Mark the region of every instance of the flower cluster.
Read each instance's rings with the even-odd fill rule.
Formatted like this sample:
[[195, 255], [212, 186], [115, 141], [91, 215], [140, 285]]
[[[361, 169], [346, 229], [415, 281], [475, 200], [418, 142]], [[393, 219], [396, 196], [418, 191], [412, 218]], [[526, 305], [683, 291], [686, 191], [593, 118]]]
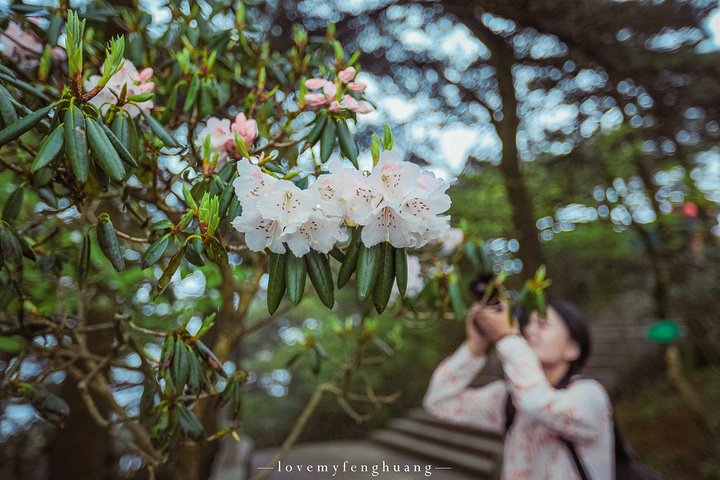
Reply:
[[301, 256], [313, 249], [325, 253], [329, 252], [337, 242], [348, 239], [343, 225], [362, 225], [362, 243], [368, 247], [386, 241], [397, 248], [419, 248], [443, 235], [449, 227], [449, 216], [439, 216], [450, 207], [450, 198], [445, 192], [450, 184], [427, 171], [421, 171], [417, 165], [400, 160], [399, 153], [390, 150], [382, 152], [379, 162], [368, 177], [356, 170], [343, 167], [338, 159], [328, 163], [329, 173], [323, 174], [306, 190], [302, 190], [293, 183], [270, 176], [244, 158], [238, 164], [239, 176], [233, 185], [243, 208], [242, 215], [231, 222], [237, 230], [246, 234], [246, 243], [251, 250], [258, 251], [268, 248], [274, 253], [284, 253], [286, 243], [296, 256]]
[[225, 163], [228, 156], [238, 156], [235, 140], [235, 132], [237, 132], [248, 148], [257, 136], [258, 132], [257, 122], [246, 118], [245, 114], [241, 112], [236, 115], [235, 119], [232, 123], [229, 119], [219, 119], [213, 116], [207, 120], [205, 130], [204, 128], [199, 136], [203, 144], [208, 135], [213, 151], [218, 150], [218, 162], [215, 169], [221, 168]]
[[[119, 96], [125, 84], [127, 86], [127, 97], [147, 93], [153, 93], [155, 86], [155, 82], [149, 81], [153, 74], [153, 68], [145, 68], [139, 73], [134, 64], [129, 60], [125, 59], [123, 65], [117, 73], [112, 76], [104, 88], [89, 101], [100, 109], [104, 114], [111, 104], [115, 104], [117, 100], [115, 96], [109, 89], [113, 89]], [[149, 113], [154, 105], [152, 100], [148, 100], [143, 102], [138, 102], [137, 106], [133, 104], [127, 103], [122, 106], [129, 114], [133, 118], [138, 116], [142, 111]], [[90, 91], [97, 85], [102, 76], [100, 75], [92, 75], [85, 82], [85, 90]], [[104, 71], [104, 64], [100, 69]]]
[[[0, 51], [10, 59], [17, 64], [20, 69], [25, 70], [29, 70], [38, 66], [44, 50], [43, 43], [32, 30], [23, 30], [19, 24], [11, 21], [8, 26], [0, 35]], [[53, 47], [51, 50], [51, 57], [56, 60], [60, 61], [66, 58], [65, 50], [60, 47]], [[32, 17], [31, 21], [37, 17]]]
[[[307, 105], [313, 108], [319, 108], [329, 103], [329, 111], [336, 112], [340, 112], [343, 106], [356, 113], [369, 113], [373, 110], [365, 103], [357, 100], [348, 94], [344, 95], [342, 99], [342, 104], [337, 100], [338, 88], [337, 84], [322, 78], [313, 78], [305, 81], [305, 86], [310, 90], [318, 90], [322, 89], [323, 93], [307, 93], [304, 98]], [[347, 88], [352, 91], [360, 93], [364, 92], [366, 88], [366, 84], [353, 81], [357, 73], [355, 67], [348, 67], [338, 73], [338, 78], [342, 83], [347, 84]]]

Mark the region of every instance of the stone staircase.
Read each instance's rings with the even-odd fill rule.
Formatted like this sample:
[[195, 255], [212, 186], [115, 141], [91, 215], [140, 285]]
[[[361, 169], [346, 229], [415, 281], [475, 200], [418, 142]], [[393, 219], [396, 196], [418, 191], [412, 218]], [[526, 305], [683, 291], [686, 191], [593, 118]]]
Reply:
[[493, 480], [499, 478], [502, 459], [503, 440], [499, 435], [483, 430], [451, 423], [432, 416], [420, 409], [415, 409], [408, 412], [404, 417], [391, 420], [387, 427], [370, 433], [369, 439], [387, 447], [427, 460], [436, 465], [447, 466], [460, 473], [468, 474], [470, 478], [481, 480]]

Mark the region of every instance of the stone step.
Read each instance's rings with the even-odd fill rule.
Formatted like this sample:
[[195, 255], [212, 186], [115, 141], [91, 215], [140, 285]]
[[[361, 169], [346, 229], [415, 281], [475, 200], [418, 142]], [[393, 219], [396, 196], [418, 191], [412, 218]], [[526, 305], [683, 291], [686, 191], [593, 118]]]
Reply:
[[496, 479], [501, 466], [500, 459], [490, 459], [477, 454], [468, 453], [429, 441], [421, 440], [405, 434], [388, 430], [378, 430], [370, 433], [370, 439], [387, 447], [406, 452], [419, 458], [433, 461], [437, 467], [451, 467], [473, 473], [478, 480], [489, 480]]
[[415, 408], [406, 412], [403, 418], [416, 420], [426, 424], [433, 425], [454, 430], [454, 431], [467, 433], [471, 435], [480, 436], [502, 442], [502, 436], [499, 434], [472, 426], [452, 422], [433, 416], [421, 408]]
[[476, 453], [491, 459], [495, 458], [503, 454], [503, 445], [501, 440], [481, 435], [459, 432], [454, 429], [455, 425], [449, 424], [442, 426], [428, 424], [424, 421], [407, 418], [395, 418], [389, 423], [387, 428], [391, 430], [407, 434], [423, 440], [431, 441], [464, 450], [470, 453]]

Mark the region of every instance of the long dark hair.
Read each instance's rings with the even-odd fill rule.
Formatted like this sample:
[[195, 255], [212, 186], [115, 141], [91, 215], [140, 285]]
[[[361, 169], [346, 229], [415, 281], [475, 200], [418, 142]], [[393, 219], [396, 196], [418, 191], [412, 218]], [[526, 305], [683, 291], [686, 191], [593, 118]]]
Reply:
[[[579, 373], [586, 362], [591, 350], [591, 339], [588, 321], [577, 305], [569, 301], [559, 297], [547, 296], [547, 305], [555, 310], [559, 315], [568, 329], [570, 338], [576, 342], [580, 349], [580, 354], [578, 358], [571, 362], [567, 373], [560, 383], [569, 381], [570, 377]], [[521, 333], [529, 321], [529, 313], [527, 309], [520, 307], [517, 316], [520, 325]]]

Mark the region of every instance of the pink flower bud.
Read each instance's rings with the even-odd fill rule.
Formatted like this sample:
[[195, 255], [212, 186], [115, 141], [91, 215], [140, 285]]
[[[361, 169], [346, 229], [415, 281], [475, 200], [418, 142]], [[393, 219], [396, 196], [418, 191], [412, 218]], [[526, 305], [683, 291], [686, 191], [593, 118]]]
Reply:
[[341, 110], [341, 106], [339, 102], [335, 100], [331, 102], [329, 109], [329, 111], [334, 112], [340, 112]]
[[153, 74], [153, 69], [148, 67], [144, 69], [140, 72], [138, 76], [138, 80], [142, 83], [143, 82], [145, 82], [151, 78]]
[[306, 103], [310, 108], [315, 108], [323, 106], [326, 102], [325, 96], [321, 94], [315, 93], [307, 93], [304, 97]]
[[337, 87], [334, 83], [330, 82], [327, 82], [323, 87], [323, 91], [328, 101], [333, 101], [337, 92]]
[[353, 67], [348, 67], [338, 73], [338, 77], [343, 83], [347, 83], [351, 81], [355, 78], [356, 74], [357, 73], [355, 68]]
[[364, 102], [360, 102], [355, 99], [349, 95], [345, 95], [343, 98], [346, 107], [352, 111], [358, 113], [370, 113], [372, 110]]
[[364, 92], [367, 86], [366, 84], [357, 82], [351, 82], [348, 84], [348, 88], [353, 91], [360, 93]]
[[314, 90], [322, 88], [328, 81], [322, 78], [313, 78], [305, 81], [305, 86], [310, 90]]

